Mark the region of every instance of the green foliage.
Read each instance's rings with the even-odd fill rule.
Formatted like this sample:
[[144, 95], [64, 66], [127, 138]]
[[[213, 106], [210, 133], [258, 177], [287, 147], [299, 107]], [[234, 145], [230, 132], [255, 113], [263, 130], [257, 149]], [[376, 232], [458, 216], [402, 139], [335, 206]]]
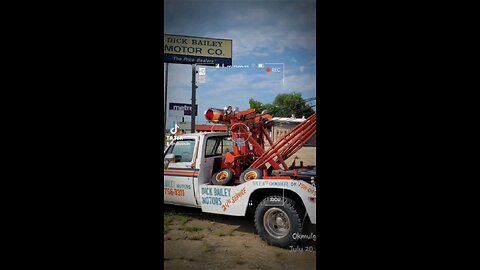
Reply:
[[202, 235], [192, 235], [187, 238], [190, 240], [201, 240], [205, 237]]
[[250, 98], [249, 102], [250, 108], [248, 109], [256, 109], [256, 112], [260, 113], [264, 110], [266, 109], [265, 105], [262, 103], [253, 99], [254, 98]]
[[189, 232], [195, 232], [203, 230], [203, 228], [198, 227], [194, 226], [192, 227], [184, 227], [183, 230]]
[[289, 117], [293, 114], [298, 118], [303, 116], [308, 117], [315, 113], [315, 112], [303, 99], [301, 94], [293, 92], [293, 93], [284, 94], [280, 94], [275, 97], [274, 101], [270, 104], [264, 104], [251, 98], [249, 101], [250, 109], [255, 108], [260, 114], [263, 110], [267, 110], [269, 114], [275, 117]]

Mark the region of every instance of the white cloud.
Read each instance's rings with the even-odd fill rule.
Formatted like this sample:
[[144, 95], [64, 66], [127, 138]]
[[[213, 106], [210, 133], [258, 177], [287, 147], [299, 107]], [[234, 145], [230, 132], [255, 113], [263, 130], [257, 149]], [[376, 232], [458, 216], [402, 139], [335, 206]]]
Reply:
[[260, 26], [254, 30], [247, 28], [240, 28], [230, 29], [226, 31], [212, 32], [208, 33], [208, 35], [231, 39], [233, 40], [233, 58], [257, 54], [257, 55], [268, 56], [271, 52], [282, 53], [287, 49], [293, 49], [316, 50], [316, 40], [315, 33], [305, 31], [301, 32], [295, 31], [290, 32], [273, 25], [267, 25], [265, 26]]
[[[282, 53], [287, 49], [302, 49], [315, 51], [316, 47], [315, 20], [315, 12], [311, 10], [311, 5], [306, 5], [280, 6], [270, 7], [267, 5], [257, 9], [250, 7], [239, 10], [231, 10], [225, 14], [227, 19], [224, 20], [224, 24], [233, 27], [226, 27], [222, 30], [214, 31], [208, 31], [207, 36], [219, 37], [233, 40], [233, 58], [238, 57], [252, 55], [255, 53], [264, 56], [273, 53]], [[292, 16], [293, 13], [302, 14], [302, 16]]]
[[168, 64], [168, 91], [167, 96], [168, 102], [172, 102], [187, 103], [191, 101], [191, 91], [192, 87], [191, 80], [191, 66], [182, 64]]
[[285, 85], [284, 90], [287, 92], [294, 92], [305, 93], [309, 92], [310, 93], [315, 92], [316, 88], [316, 79], [315, 74], [303, 73], [304, 74], [285, 76]]
[[266, 52], [253, 52], [252, 55], [255, 56], [269, 56], [270, 54]]
[[299, 69], [303, 74], [305, 67], [305, 66], [300, 66]]

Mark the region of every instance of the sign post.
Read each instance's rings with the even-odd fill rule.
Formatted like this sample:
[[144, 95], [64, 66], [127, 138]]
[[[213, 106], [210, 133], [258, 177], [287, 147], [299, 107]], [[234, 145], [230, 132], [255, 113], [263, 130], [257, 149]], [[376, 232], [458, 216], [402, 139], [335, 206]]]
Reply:
[[[165, 135], [167, 128], [166, 124], [167, 114], [167, 100], [168, 82], [168, 63], [166, 63], [165, 86], [164, 93], [165, 91], [164, 96], [165, 100], [164, 101], [164, 126], [163, 135], [166, 136]], [[167, 140], [164, 136], [164, 150], [166, 147]]]
[[196, 76], [196, 64], [192, 64], [192, 98], [191, 103], [192, 101], [191, 109], [192, 107], [191, 124], [191, 133], [195, 133], [195, 126], [196, 108], [196, 88], [197, 88], [195, 80]]
[[167, 112], [167, 98], [168, 80], [168, 63], [166, 63], [166, 72], [165, 87], [165, 91], [164, 95], [165, 99], [164, 104], [165, 111], [164, 112], [164, 134], [167, 128], [166, 126]]

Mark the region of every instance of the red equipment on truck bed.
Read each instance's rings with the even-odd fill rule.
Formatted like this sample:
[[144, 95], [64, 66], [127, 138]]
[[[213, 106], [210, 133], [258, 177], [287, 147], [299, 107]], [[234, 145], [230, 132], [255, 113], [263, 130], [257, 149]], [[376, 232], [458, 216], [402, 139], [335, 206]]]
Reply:
[[[313, 137], [316, 132], [316, 114], [314, 114], [293, 129], [274, 144], [267, 131], [273, 124], [271, 115], [267, 114], [256, 114], [254, 109], [239, 112], [238, 109], [234, 110], [229, 106], [223, 110], [211, 108], [205, 112], [205, 116], [208, 121], [225, 124], [231, 133], [233, 144], [233, 151], [224, 154], [224, 158], [221, 171], [213, 175], [212, 180], [215, 184], [226, 185], [237, 183], [241, 183], [255, 179], [261, 179], [266, 178], [275, 170], [287, 171], [289, 166], [284, 162], [301, 148]], [[298, 170], [294, 170], [292, 174], [283, 174], [283, 178], [290, 179], [290, 177], [298, 175]], [[269, 142], [270, 148], [265, 152], [265, 139]], [[223, 181], [226, 179], [234, 179], [234, 181]], [[267, 164], [271, 164], [269, 170], [267, 170]]]

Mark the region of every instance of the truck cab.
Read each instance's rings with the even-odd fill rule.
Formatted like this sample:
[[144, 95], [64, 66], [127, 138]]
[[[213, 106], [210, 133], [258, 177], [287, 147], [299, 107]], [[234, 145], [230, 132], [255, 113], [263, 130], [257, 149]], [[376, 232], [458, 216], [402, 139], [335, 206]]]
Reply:
[[228, 133], [224, 132], [214, 132], [210, 133], [196, 133], [184, 135], [176, 139], [165, 149], [164, 174], [164, 201], [165, 203], [197, 207], [201, 207], [200, 185], [209, 183], [212, 175], [221, 169], [222, 155], [233, 150], [232, 140]]

